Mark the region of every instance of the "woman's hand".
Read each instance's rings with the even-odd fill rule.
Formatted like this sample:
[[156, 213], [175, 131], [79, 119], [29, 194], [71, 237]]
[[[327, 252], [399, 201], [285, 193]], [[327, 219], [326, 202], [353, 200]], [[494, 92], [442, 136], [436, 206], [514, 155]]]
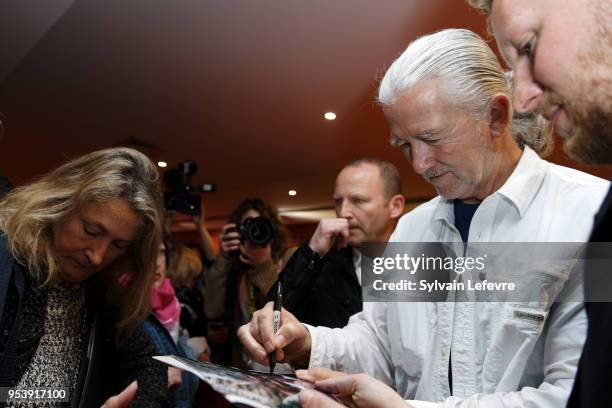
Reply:
[[102, 408], [125, 408], [129, 407], [132, 401], [136, 395], [138, 388], [137, 381], [134, 381], [119, 394], [111, 397], [105, 402]]
[[168, 367], [168, 390], [172, 391], [178, 389], [182, 384], [182, 370], [179, 369], [175, 367]]
[[[407, 408], [411, 407], [403, 398], [387, 385], [366, 374], [359, 374], [349, 375], [327, 369], [316, 368], [307, 370], [298, 370], [297, 374], [299, 378], [314, 382], [316, 389], [337, 397], [347, 406], [358, 408]], [[322, 393], [310, 390], [304, 390], [299, 394], [300, 402], [304, 408], [335, 408], [343, 406]]]

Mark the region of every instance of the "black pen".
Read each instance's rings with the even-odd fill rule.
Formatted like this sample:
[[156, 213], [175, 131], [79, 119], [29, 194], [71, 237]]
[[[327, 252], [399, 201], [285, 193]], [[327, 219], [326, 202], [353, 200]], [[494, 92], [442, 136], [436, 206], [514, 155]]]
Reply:
[[[282, 290], [280, 280], [277, 285], [277, 290], [276, 295], [274, 300], [273, 317], [273, 329], [275, 335], [280, 327], [281, 321], [282, 294]], [[273, 374], [276, 363], [276, 349], [269, 354], [270, 374]]]

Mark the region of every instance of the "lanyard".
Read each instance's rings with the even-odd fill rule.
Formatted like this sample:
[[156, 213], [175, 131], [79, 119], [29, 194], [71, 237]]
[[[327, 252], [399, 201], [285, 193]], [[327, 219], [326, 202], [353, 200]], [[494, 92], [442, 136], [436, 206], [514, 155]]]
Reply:
[[256, 310], [255, 295], [254, 285], [247, 279], [246, 283], [247, 287], [248, 298], [247, 299], [247, 309], [249, 317], [249, 319], [251, 318]]

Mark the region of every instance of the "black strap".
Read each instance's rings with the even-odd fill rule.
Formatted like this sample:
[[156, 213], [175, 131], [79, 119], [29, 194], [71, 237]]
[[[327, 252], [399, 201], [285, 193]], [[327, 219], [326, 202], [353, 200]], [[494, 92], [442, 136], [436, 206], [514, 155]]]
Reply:
[[20, 266], [15, 264], [3, 234], [0, 234], [0, 322], [2, 319], [10, 287], [14, 286], [17, 292], [18, 298], [18, 309], [7, 339], [3, 353], [0, 362], [0, 387], [5, 387], [12, 386], [14, 378], [17, 353], [17, 347], [21, 326], [22, 305], [25, 291], [25, 281], [24, 270]]

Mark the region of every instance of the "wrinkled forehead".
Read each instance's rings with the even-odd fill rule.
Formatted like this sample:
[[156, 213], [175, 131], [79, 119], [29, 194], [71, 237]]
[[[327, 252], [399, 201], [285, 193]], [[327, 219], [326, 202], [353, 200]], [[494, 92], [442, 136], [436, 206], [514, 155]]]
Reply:
[[431, 89], [403, 96], [392, 105], [387, 106], [384, 111], [390, 130], [392, 143], [394, 138], [407, 139], [416, 137], [446, 134], [451, 131], [458, 125], [470, 120], [472, 116], [466, 107], [450, 102], [443, 92], [437, 92]]

